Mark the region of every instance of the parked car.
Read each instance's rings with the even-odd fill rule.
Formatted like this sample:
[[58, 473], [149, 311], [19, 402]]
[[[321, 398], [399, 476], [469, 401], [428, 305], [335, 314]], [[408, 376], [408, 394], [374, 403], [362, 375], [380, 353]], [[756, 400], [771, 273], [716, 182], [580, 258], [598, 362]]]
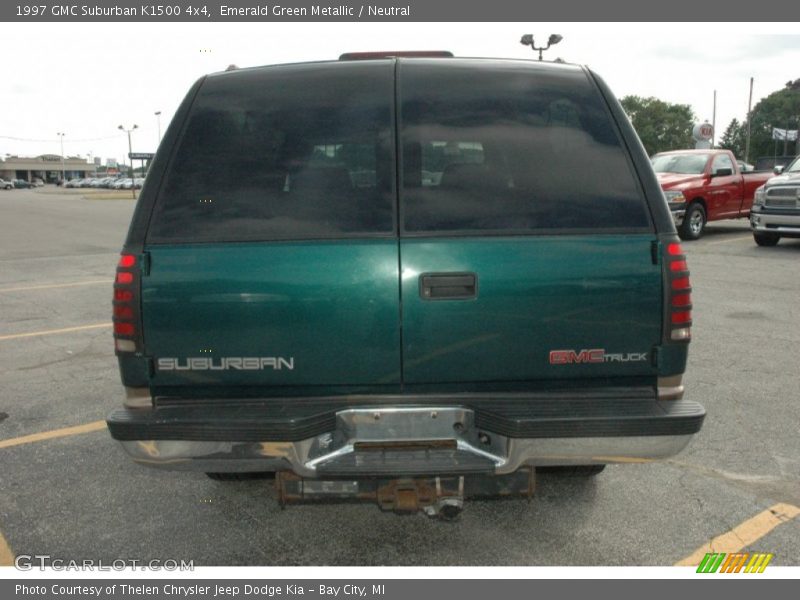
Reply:
[[800, 238], [800, 155], [783, 170], [781, 174], [770, 179], [755, 192], [755, 198], [750, 217], [750, 222], [755, 242], [760, 246], [776, 246], [782, 237], [791, 238]]
[[29, 189], [35, 186], [33, 183], [26, 180], [20, 179], [14, 179], [13, 182], [15, 188], [20, 189]]
[[35, 187], [43, 187], [44, 185], [44, 181], [40, 178], [34, 178], [32, 182]]
[[0, 189], [8, 190], [13, 188], [15, 187], [13, 182], [12, 181], [8, 181], [1, 178], [0, 179]]
[[682, 150], [656, 154], [651, 160], [663, 189], [682, 239], [695, 240], [701, 236], [708, 221], [747, 217], [750, 212], [755, 190], [773, 175], [769, 171], [741, 173], [736, 157], [728, 150]]
[[[318, 493], [380, 495], [381, 507], [452, 517], [474, 485], [528, 495], [540, 465], [593, 476], [607, 464], [647, 461], [676, 455], [702, 426], [705, 411], [698, 403], [683, 399], [683, 382], [692, 323], [689, 272], [673, 220], [651, 165], [619, 103], [598, 76], [581, 66], [515, 60], [389, 57], [234, 70], [202, 78], [189, 92], [151, 165], [151, 183], [140, 193], [114, 283], [113, 328], [125, 400], [107, 419], [110, 433], [139, 464], [168, 469], [204, 471], [217, 480], [252, 472], [275, 472], [282, 501]], [[355, 187], [351, 173], [373, 171]]]
[[80, 187], [80, 184], [81, 180], [79, 179], [72, 179], [67, 181], [64, 185], [64, 187], [69, 188], [73, 188]]
[[755, 169], [758, 170], [771, 170], [779, 172], [794, 160], [795, 156], [793, 155], [782, 155], [778, 156], [764, 156], [756, 158]]

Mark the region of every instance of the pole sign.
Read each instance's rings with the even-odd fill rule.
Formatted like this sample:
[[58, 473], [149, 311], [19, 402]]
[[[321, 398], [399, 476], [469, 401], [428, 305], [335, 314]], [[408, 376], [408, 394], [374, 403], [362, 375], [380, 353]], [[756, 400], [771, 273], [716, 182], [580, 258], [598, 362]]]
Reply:
[[153, 153], [136, 153], [130, 152], [128, 155], [129, 159], [134, 160], [151, 160], [156, 155]]
[[710, 148], [710, 141], [713, 136], [714, 130], [712, 125], [706, 121], [707, 122], [696, 124], [692, 131], [693, 138], [695, 139], [695, 149], [705, 149]]

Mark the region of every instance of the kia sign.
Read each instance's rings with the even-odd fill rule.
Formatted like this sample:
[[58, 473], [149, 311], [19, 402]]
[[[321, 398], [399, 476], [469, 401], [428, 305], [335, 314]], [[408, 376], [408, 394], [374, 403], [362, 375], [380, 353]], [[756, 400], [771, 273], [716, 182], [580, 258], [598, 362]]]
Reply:
[[695, 125], [693, 129], [693, 136], [695, 140], [700, 141], [706, 141], [710, 140], [713, 136], [714, 131], [712, 125], [707, 122], [703, 122]]
[[696, 124], [692, 131], [693, 138], [696, 140], [695, 147], [697, 149], [705, 149], [711, 146], [710, 141], [713, 137], [714, 131], [713, 126], [707, 122]]

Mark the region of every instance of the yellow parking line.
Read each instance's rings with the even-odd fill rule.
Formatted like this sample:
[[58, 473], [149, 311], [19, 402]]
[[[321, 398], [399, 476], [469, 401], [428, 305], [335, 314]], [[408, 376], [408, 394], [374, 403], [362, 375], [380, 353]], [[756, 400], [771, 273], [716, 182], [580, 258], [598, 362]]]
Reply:
[[12, 566], [14, 563], [14, 556], [12, 552], [10, 547], [0, 531], [0, 567], [7, 566]]
[[746, 236], [740, 236], [719, 240], [715, 240], [707, 243], [706, 245], [716, 245], [734, 242], [750, 239], [752, 238], [752, 235], [748, 235]]
[[[77, 426], [58, 429], [4, 440], [0, 440], [0, 448], [5, 448], [34, 442], [80, 434], [101, 430], [106, 428], [106, 422], [101, 420]], [[14, 555], [8, 543], [0, 531], [0, 567], [7, 566], [13, 566], [14, 562]]]
[[738, 552], [755, 542], [783, 523], [789, 522], [800, 514], [800, 508], [791, 504], [778, 503], [727, 532], [711, 540], [690, 555], [677, 562], [674, 566], [697, 566], [707, 553], [731, 553]]
[[102, 420], [81, 425], [53, 430], [28, 435], [10, 439], [0, 440], [0, 449], [30, 443], [51, 439], [93, 432], [106, 428], [106, 422]]
[[16, 334], [12, 334], [0, 336], [0, 341], [47, 335], [51, 335], [71, 332], [85, 330], [111, 327], [112, 323], [103, 323], [101, 324], [96, 324], [49, 330]]
[[58, 284], [49, 284], [26, 286], [10, 288], [0, 288], [0, 293], [7, 292], [13, 292], [33, 290], [38, 290], [60, 288], [80, 286], [103, 284], [111, 285], [114, 280], [92, 280], [88, 281]]

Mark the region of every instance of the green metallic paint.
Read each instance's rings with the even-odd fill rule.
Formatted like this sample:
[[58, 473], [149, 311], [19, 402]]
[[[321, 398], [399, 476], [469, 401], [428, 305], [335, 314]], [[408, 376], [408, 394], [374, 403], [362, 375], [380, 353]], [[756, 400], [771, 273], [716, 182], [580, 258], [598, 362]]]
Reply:
[[[404, 383], [516, 381], [570, 378], [602, 378], [620, 376], [651, 376], [657, 374], [650, 353], [662, 338], [662, 266], [651, 263], [652, 234], [636, 235], [593, 235], [402, 239], [401, 243]], [[420, 297], [419, 278], [423, 273], [474, 272], [477, 276], [477, 298], [467, 300], [425, 300]], [[612, 353], [648, 353], [646, 362], [550, 365], [549, 351], [599, 349]]]
[[358, 384], [367, 385], [388, 384], [400, 382], [400, 349], [397, 239], [376, 239], [277, 243], [244, 243], [161, 246], [150, 246], [150, 274], [142, 278], [142, 307], [145, 336], [145, 353], [152, 358], [225, 357], [294, 357], [294, 369], [155, 371], [151, 379], [152, 386], [197, 385], [285, 386]]
[[[378, 394], [408, 386], [457, 384], [502, 389], [511, 382], [598, 382], [681, 373], [686, 367], [687, 344], [661, 344], [662, 310], [661, 265], [651, 264], [651, 234], [634, 235], [591, 235], [466, 238], [405, 238], [401, 240], [402, 278], [398, 275], [398, 240], [392, 239], [150, 246], [150, 273], [142, 277], [142, 306], [145, 336], [145, 355], [155, 360], [161, 357], [294, 357], [295, 369], [153, 371], [149, 383], [166, 394], [171, 387], [195, 390], [192, 395], [214, 394], [217, 386], [237, 386], [251, 395], [295, 394], [295, 390], [337, 393], [344, 386]], [[477, 298], [467, 300], [425, 300], [420, 297], [419, 275], [444, 272], [475, 272], [478, 281]], [[648, 360], [640, 362], [550, 365], [549, 351], [602, 348], [608, 353], [647, 353]], [[658, 347], [658, 366], [651, 360], [653, 347]]]

